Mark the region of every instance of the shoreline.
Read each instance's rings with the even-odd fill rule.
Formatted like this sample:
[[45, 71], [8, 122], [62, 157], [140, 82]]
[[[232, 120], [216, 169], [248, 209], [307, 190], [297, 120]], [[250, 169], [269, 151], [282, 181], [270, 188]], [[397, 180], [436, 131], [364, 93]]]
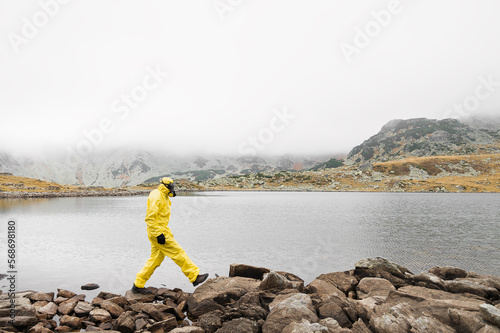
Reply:
[[[55, 192], [26, 192], [22, 191], [0, 192], [0, 199], [20, 199], [43, 198], [85, 197], [106, 197], [129, 196], [135, 196], [148, 195], [153, 189], [142, 190], [130, 189], [117, 189], [115, 190], [94, 190]], [[408, 194], [412, 193], [417, 194], [498, 194], [500, 191], [496, 192], [445, 192], [423, 191], [386, 191], [336, 190], [324, 190], [316, 189], [312, 190], [290, 189], [202, 189], [204, 190], [199, 189], [195, 190], [185, 190], [179, 191], [179, 195], [182, 196], [182, 192], [192, 193], [215, 192], [263, 192], [304, 193], [389, 193], [403, 193]]]
[[[101, 290], [93, 300], [85, 300], [86, 295], [60, 289], [55, 292], [28, 291], [12, 293], [0, 292], [0, 329], [36, 333], [107, 330], [111, 332], [198, 333], [254, 332], [271, 333], [322, 332], [326, 333], [435, 332], [467, 332], [500, 333], [500, 277], [483, 275], [453, 267], [434, 267], [415, 275], [405, 267], [380, 257], [359, 260], [352, 270], [322, 274], [306, 286], [300, 277], [290, 273], [242, 264], [230, 264], [228, 276], [211, 278], [190, 293], [177, 289], [147, 287], [151, 294], [134, 294], [129, 290], [123, 295]], [[81, 289], [87, 288], [100, 289], [98, 284], [86, 284]], [[15, 316], [9, 317], [11, 304], [15, 304]]]

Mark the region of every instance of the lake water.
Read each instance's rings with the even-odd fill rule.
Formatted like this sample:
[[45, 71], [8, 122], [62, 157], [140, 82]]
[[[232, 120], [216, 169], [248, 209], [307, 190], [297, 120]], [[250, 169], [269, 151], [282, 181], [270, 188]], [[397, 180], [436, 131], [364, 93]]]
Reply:
[[[177, 240], [204, 273], [227, 275], [230, 263], [242, 263], [295, 273], [309, 283], [319, 274], [352, 269], [355, 263], [362, 258], [380, 256], [401, 264], [416, 273], [438, 265], [456, 266], [484, 274], [500, 275], [500, 194], [345, 193], [211, 192], [173, 198], [170, 226]], [[16, 200], [0, 200], [1, 241], [0, 246], [0, 273], [7, 271], [7, 253], [6, 242], [7, 220], [17, 220], [18, 290], [30, 289], [45, 292], [63, 288], [78, 292], [80, 285], [97, 282], [104, 291], [123, 293], [132, 286], [135, 276], [149, 257], [150, 251], [144, 219], [147, 196], [135, 197], [65, 198]], [[147, 285], [177, 287], [190, 291], [194, 290], [180, 269], [167, 257]], [[7, 281], [2, 279], [0, 286], [5, 293]]]

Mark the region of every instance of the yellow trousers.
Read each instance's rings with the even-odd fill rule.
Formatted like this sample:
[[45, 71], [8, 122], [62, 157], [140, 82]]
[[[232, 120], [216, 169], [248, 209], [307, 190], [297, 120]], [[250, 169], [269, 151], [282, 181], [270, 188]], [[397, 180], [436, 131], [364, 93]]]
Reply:
[[144, 267], [137, 273], [135, 282], [133, 283], [139, 288], [143, 288], [157, 267], [159, 267], [166, 256], [172, 259], [181, 269], [184, 274], [189, 280], [191, 283], [194, 282], [199, 274], [200, 270], [187, 255], [183, 249], [175, 240], [172, 236], [167, 234], [165, 237], [165, 244], [162, 245], [158, 243], [156, 237], [149, 237], [151, 244], [151, 257], [147, 261]]

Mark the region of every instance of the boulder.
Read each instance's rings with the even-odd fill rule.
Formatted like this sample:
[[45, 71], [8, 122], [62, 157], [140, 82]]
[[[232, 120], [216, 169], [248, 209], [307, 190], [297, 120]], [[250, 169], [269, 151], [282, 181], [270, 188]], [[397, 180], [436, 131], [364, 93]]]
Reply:
[[135, 320], [135, 330], [138, 331], [145, 327], [147, 325], [147, 321], [143, 318], [140, 318]]
[[38, 293], [33, 293], [28, 296], [28, 297], [32, 302], [41, 301], [52, 302], [54, 297], [54, 293], [53, 292], [49, 293], [40, 293], [36, 292]]
[[284, 328], [292, 322], [300, 322], [304, 319], [307, 321], [314, 323], [320, 321], [316, 314], [316, 310], [313, 306], [311, 298], [307, 295], [302, 293], [290, 294], [286, 299], [285, 299], [276, 304], [272, 307], [267, 319], [262, 328], [262, 333], [273, 333], [282, 332]]
[[217, 331], [221, 326], [222, 328], [222, 322], [221, 318], [223, 314], [223, 312], [218, 310], [214, 310], [216, 311], [209, 312], [202, 315], [198, 318], [197, 325], [201, 328], [207, 333], [213, 333]]
[[53, 316], [57, 313], [58, 309], [58, 306], [53, 302], [51, 302], [46, 305], [38, 309], [38, 312], [43, 314], [47, 314], [47, 315], [52, 317]]
[[495, 300], [499, 298], [499, 291], [495, 288], [486, 286], [476, 281], [468, 279], [456, 279], [449, 281], [445, 281], [445, 289], [450, 292], [455, 293], [468, 293], [482, 297], [482, 298]]
[[446, 266], [447, 267], [441, 267], [437, 266], [428, 270], [428, 272], [444, 280], [453, 280], [459, 278], [465, 278], [467, 275], [467, 271], [464, 270], [459, 268]]
[[[34, 316], [24, 316], [16, 315], [13, 319], [9, 317], [0, 317], [0, 327], [5, 327], [12, 326], [23, 329], [26, 328], [33, 326], [37, 324], [37, 318]], [[13, 320], [13, 324], [11, 323]]]
[[371, 331], [361, 319], [358, 319], [353, 325], [351, 329], [351, 332], [356, 333], [371, 333]]
[[322, 274], [316, 278], [328, 282], [344, 293], [346, 296], [350, 292], [355, 290], [355, 288], [359, 281], [354, 275], [354, 271], [349, 271], [345, 272], [337, 272], [325, 274]]
[[137, 312], [141, 312], [146, 314], [152, 318], [156, 321], [163, 321], [169, 319], [171, 314], [166, 313], [162, 312], [164, 311], [168, 308], [167, 306], [163, 304], [153, 303], [136, 303], [129, 306], [133, 311]]
[[351, 327], [352, 325], [351, 321], [350, 320], [346, 314], [340, 306], [333, 302], [327, 302], [320, 306], [319, 311], [319, 317], [322, 318], [332, 318], [336, 320], [340, 325], [342, 327]]
[[[130, 290], [128, 290], [125, 294], [125, 297], [128, 301], [145, 302], [143, 303], [152, 302], [155, 300], [155, 295], [153, 294], [149, 294], [147, 295], [139, 293], [135, 293]], [[99, 299], [103, 299], [104, 298], [98, 297]]]
[[114, 329], [123, 333], [131, 333], [135, 331], [136, 327], [136, 322], [132, 314], [132, 312], [123, 312], [117, 319], [115, 322], [113, 327]]
[[202, 285], [196, 289], [194, 293], [189, 297], [187, 302], [188, 310], [193, 316], [197, 317], [205, 313], [215, 310], [223, 308], [224, 306], [237, 300], [244, 295], [250, 292], [255, 292], [259, 290], [260, 281], [254, 279], [242, 277], [221, 277], [214, 279], [210, 279]]
[[74, 310], [78, 302], [69, 300], [60, 304], [58, 308], [58, 312], [63, 315], [67, 315], [71, 314]]
[[87, 302], [78, 302], [74, 309], [75, 314], [80, 317], [83, 317], [88, 315], [94, 308], [95, 307]]
[[112, 317], [110, 313], [104, 309], [99, 308], [95, 308], [89, 312], [89, 319], [94, 322], [96, 323], [100, 323], [107, 322], [112, 320]]
[[477, 333], [500, 333], [500, 328], [496, 327], [497, 326], [486, 325], [480, 329]]
[[454, 309], [449, 309], [448, 311], [451, 323], [451, 327], [458, 331], [462, 333], [475, 333], [480, 329], [485, 326], [486, 322], [482, 319], [478, 311], [465, 311]]
[[83, 290], [94, 290], [100, 288], [100, 286], [98, 284], [94, 283], [90, 283], [88, 284], [82, 285], [81, 288]]
[[306, 288], [306, 292], [310, 294], [316, 294], [323, 300], [330, 299], [328, 298], [332, 297], [346, 298], [346, 294], [337, 288], [335, 283], [325, 279], [317, 278], [309, 284]]
[[236, 332], [241, 333], [259, 333], [259, 327], [257, 322], [250, 320], [246, 318], [239, 318], [226, 322], [224, 322], [221, 328], [216, 331], [216, 333], [232, 333]]
[[57, 297], [64, 297], [69, 299], [77, 295], [76, 293], [67, 290], [61, 289], [56, 289], [58, 290]]
[[[348, 333], [352, 332], [351, 330], [346, 328], [342, 328], [336, 320], [332, 318], [327, 318], [319, 320], [319, 324], [327, 328], [329, 333]], [[367, 332], [371, 333], [371, 331]]]
[[113, 302], [109, 300], [104, 300], [100, 305], [100, 307], [104, 309], [110, 313], [113, 318], [118, 318], [124, 311], [124, 309], [118, 305]]
[[[16, 316], [21, 316], [32, 317], [36, 316], [36, 310], [34, 306], [33, 306], [28, 298], [24, 297], [27, 294], [16, 293], [14, 298], [15, 306]], [[11, 300], [8, 296], [8, 293], [0, 295], [0, 317], [9, 317], [11, 309]]]
[[270, 273], [270, 270], [266, 268], [252, 266], [241, 264], [231, 264], [230, 266], [229, 273], [229, 277], [238, 277], [236, 276], [262, 280], [264, 276], [264, 274]]
[[356, 288], [357, 295], [359, 299], [362, 299], [374, 296], [382, 296], [386, 297], [391, 290], [397, 290], [388, 280], [379, 278], [374, 278], [368, 277], [362, 279], [359, 283]]
[[[44, 326], [45, 325], [41, 322], [38, 322], [35, 326], [31, 327], [28, 331], [28, 333], [51, 333], [52, 331], [52, 330]], [[5, 332], [7, 331], [2, 331]]]
[[391, 262], [384, 258], [378, 257], [374, 258], [369, 258], [358, 261], [355, 265], [356, 270], [367, 270], [384, 271], [394, 276], [398, 277], [402, 279], [406, 279], [407, 278], [406, 274], [412, 274], [408, 269], [400, 265]]
[[423, 272], [419, 274], [411, 276], [410, 279], [415, 285], [427, 288], [434, 289], [444, 290], [445, 288], [445, 282], [439, 277], [431, 273], [427, 272]]
[[172, 330], [178, 326], [177, 321], [174, 315], [169, 314], [168, 318], [164, 320], [154, 323], [148, 330], [152, 333], [159, 333], [168, 332]]
[[480, 316], [486, 321], [494, 325], [499, 328], [500, 328], [500, 309], [494, 306], [487, 304], [481, 304], [479, 308]]
[[326, 327], [319, 323], [311, 323], [307, 321], [303, 321], [299, 323], [297, 322], [293, 322], [288, 325], [283, 329], [282, 333], [329, 333], [330, 331], [328, 327]]
[[106, 300], [112, 302], [116, 304], [122, 308], [124, 308], [128, 305], [130, 304], [129, 300], [126, 298], [122, 296], [117, 296], [119, 297], [113, 297]]
[[72, 316], [64, 315], [60, 318], [60, 325], [62, 325], [70, 327], [74, 329], [78, 329], [81, 328], [82, 324], [82, 318]]
[[59, 296], [54, 300], [54, 304], [55, 303], [58, 305], [68, 300], [69, 298]]
[[291, 282], [287, 280], [284, 276], [277, 273], [274, 271], [272, 271], [266, 274], [265, 274], [264, 278], [258, 287], [262, 290], [278, 290], [289, 289], [293, 288], [293, 286]]
[[176, 328], [170, 331], [169, 333], [205, 333], [205, 332], [202, 328], [194, 326], [187, 326], [189, 327]]

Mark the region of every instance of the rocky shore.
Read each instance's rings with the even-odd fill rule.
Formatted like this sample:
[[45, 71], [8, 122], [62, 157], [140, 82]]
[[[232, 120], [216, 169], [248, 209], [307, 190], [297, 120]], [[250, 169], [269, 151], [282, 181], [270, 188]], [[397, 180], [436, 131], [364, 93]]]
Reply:
[[59, 190], [37, 192], [33, 191], [22, 191], [0, 192], [0, 198], [43, 198], [66, 197], [90, 197], [113, 196], [126, 196], [147, 195], [151, 190], [120, 189], [119, 189], [115, 189], [111, 190], [88, 190], [66, 191], [57, 191]]
[[231, 264], [229, 276], [210, 279], [190, 294], [178, 289], [157, 288], [151, 287], [152, 295], [133, 294], [129, 290], [124, 296], [102, 291], [94, 300], [86, 301], [84, 294], [78, 295], [70, 291], [58, 289], [57, 293], [21, 292], [15, 294], [15, 317], [10, 317], [11, 297], [6, 293], [0, 295], [0, 332], [26, 332], [37, 333], [102, 330], [123, 332], [222, 333], [238, 332], [245, 333], [295, 333], [320, 332], [324, 333], [351, 332], [359, 333], [428, 332], [474, 332], [487, 333], [500, 332], [500, 277], [485, 276], [452, 267], [434, 267], [420, 274], [413, 274], [404, 267], [381, 258], [360, 260], [351, 271], [322, 274], [306, 286], [300, 278], [290, 273], [239, 264]]

